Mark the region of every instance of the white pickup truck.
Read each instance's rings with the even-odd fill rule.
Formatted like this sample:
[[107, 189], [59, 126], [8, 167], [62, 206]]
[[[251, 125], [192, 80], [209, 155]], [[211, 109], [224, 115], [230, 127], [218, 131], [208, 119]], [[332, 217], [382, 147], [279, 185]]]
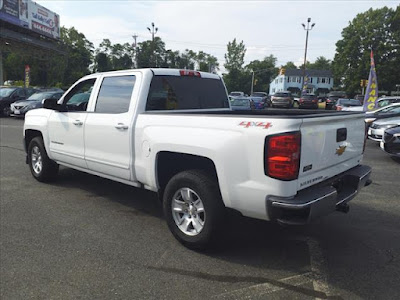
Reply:
[[318, 110], [274, 109], [254, 111], [230, 111], [228, 96], [223, 81], [218, 75], [194, 71], [166, 69], [140, 69], [93, 74], [80, 79], [57, 101], [44, 99], [44, 108], [27, 112], [24, 127], [24, 144], [31, 173], [40, 182], [55, 180], [59, 164], [137, 187], [141, 187], [158, 193], [163, 203], [165, 218], [172, 233], [181, 243], [191, 248], [204, 248], [221, 227], [225, 208], [232, 208], [245, 216], [287, 224], [303, 224], [334, 211], [348, 212], [348, 203], [364, 186], [369, 184], [370, 168], [361, 164], [365, 143], [364, 114]]

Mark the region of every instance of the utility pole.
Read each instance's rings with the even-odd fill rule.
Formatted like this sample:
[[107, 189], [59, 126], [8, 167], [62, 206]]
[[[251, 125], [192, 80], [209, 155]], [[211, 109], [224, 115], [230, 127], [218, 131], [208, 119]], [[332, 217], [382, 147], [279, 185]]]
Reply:
[[138, 67], [137, 56], [137, 40], [138, 36], [136, 33], [132, 36], [134, 40], [133, 49], [134, 47], [134, 55], [133, 62], [134, 68], [137, 68]]
[[[157, 26], [156, 28], [154, 22], [151, 23], [152, 28], [151, 30], [148, 26], [147, 28], [152, 35], [152, 59], [154, 62], [154, 49], [155, 51], [154, 42], [155, 34], [156, 34], [158, 30]], [[155, 60], [155, 64], [157, 63]]]
[[308, 18], [307, 21], [307, 25], [306, 27], [304, 23], [302, 23], [303, 28], [306, 30], [306, 35], [305, 52], [304, 57], [303, 74], [302, 81], [303, 87], [302, 92], [303, 90], [305, 85], [304, 81], [306, 73], [306, 58], [307, 54], [308, 40], [309, 31], [315, 26], [315, 23], [312, 23], [311, 28], [310, 26], [311, 18]]

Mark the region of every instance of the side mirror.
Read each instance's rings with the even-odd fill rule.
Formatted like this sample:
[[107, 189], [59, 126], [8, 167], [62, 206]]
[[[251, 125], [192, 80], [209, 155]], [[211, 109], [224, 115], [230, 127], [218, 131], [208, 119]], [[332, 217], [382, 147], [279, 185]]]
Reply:
[[62, 112], [68, 111], [67, 110], [65, 106], [65, 105], [60, 104], [56, 103], [58, 102], [58, 99], [45, 99], [42, 101], [43, 107], [43, 108], [50, 109]]

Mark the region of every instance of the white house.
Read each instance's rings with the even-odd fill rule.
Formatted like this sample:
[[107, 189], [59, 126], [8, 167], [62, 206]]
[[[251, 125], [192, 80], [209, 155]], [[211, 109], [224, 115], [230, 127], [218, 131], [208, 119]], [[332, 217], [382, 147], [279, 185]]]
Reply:
[[[302, 82], [303, 73], [303, 69], [281, 69], [279, 75], [270, 83], [269, 94], [273, 94], [277, 92], [286, 90], [290, 91], [294, 94], [300, 94], [303, 86], [303, 80]], [[307, 86], [307, 92], [310, 93], [323, 94], [327, 94], [333, 87], [333, 76], [331, 70], [317, 70], [310, 69], [306, 70]]]

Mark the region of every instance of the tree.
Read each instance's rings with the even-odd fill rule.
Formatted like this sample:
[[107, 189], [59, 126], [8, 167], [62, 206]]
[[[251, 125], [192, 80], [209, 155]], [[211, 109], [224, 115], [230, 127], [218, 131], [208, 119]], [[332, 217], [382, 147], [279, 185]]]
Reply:
[[224, 80], [227, 87], [228, 91], [238, 90], [245, 91], [249, 93], [251, 89], [251, 74], [248, 70], [244, 70], [243, 67], [246, 50], [245, 46], [243, 42], [237, 43], [235, 38], [233, 41], [228, 43], [227, 48], [227, 52], [225, 55], [225, 62], [224, 66], [229, 72], [228, 74], [224, 74]]
[[342, 32], [342, 39], [336, 43], [336, 52], [332, 66], [335, 78], [335, 82], [339, 82], [345, 89], [348, 94], [353, 94], [360, 90], [360, 79], [367, 79], [370, 67], [370, 51], [373, 50], [378, 80], [378, 85], [380, 90], [393, 91], [398, 80], [398, 75], [400, 68], [399, 36], [400, 10], [400, 6], [395, 10], [385, 7], [378, 9], [370, 9], [363, 13], [357, 15]]
[[236, 41], [236, 37], [233, 41], [228, 43], [227, 48], [227, 52], [224, 57], [226, 62], [225, 62], [224, 66], [228, 71], [237, 70], [241, 69], [244, 63], [244, 58], [246, 51], [246, 50], [245, 46], [242, 40], [239, 44]]
[[273, 78], [277, 74], [278, 70], [275, 65], [276, 65], [277, 58], [272, 55], [268, 55], [262, 60], [256, 60], [251, 62], [246, 66], [246, 70], [253, 72], [254, 70], [254, 84], [253, 91], [268, 91], [270, 83]]
[[65, 45], [68, 55], [67, 66], [65, 70], [64, 81], [65, 84], [71, 84], [77, 80], [85, 75], [89, 74], [89, 67], [92, 63], [93, 49], [93, 44], [85, 38], [84, 34], [79, 32], [73, 27], [68, 29], [63, 26], [60, 31], [60, 36], [61, 42]]
[[323, 70], [331, 70], [331, 61], [327, 59], [323, 56], [319, 56], [314, 63], [309, 64], [309, 65], [306, 67], [310, 69]]
[[137, 55], [138, 67], [141, 68], [158, 67], [162, 66], [165, 62], [165, 56], [166, 52], [165, 48], [165, 44], [160, 37], [155, 37], [153, 42], [150, 40], [142, 42], [138, 44]]
[[297, 69], [297, 66], [293, 63], [295, 62], [290, 61], [288, 62], [284, 65], [281, 66], [281, 68], [290, 69]]

